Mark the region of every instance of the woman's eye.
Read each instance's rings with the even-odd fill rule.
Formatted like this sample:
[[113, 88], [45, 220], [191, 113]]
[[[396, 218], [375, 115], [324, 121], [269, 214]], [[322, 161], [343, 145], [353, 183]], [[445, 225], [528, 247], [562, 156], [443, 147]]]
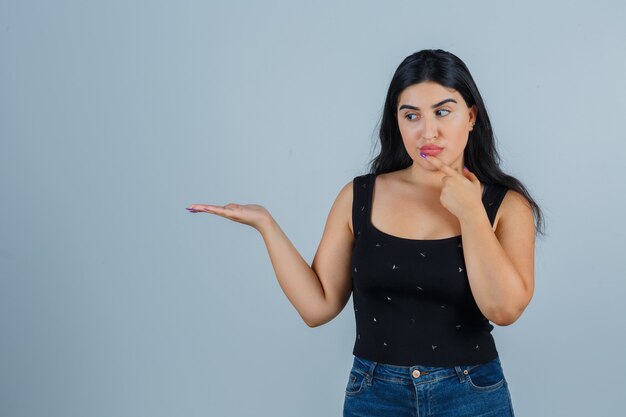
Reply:
[[[435, 112], [440, 116], [445, 116], [450, 113], [450, 111], [446, 109], [439, 109]], [[444, 112], [443, 114], [440, 112]]]
[[411, 120], [417, 120], [417, 115], [413, 114], [407, 114], [405, 117], [406, 119]]

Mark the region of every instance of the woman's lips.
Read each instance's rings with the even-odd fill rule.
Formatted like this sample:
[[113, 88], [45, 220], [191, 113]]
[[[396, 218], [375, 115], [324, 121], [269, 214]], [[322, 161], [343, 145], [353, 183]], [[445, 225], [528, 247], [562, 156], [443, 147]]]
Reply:
[[432, 156], [433, 156], [437, 155], [443, 151], [443, 148], [427, 147], [422, 147], [421, 149], [420, 147], [420, 152], [427, 155]]

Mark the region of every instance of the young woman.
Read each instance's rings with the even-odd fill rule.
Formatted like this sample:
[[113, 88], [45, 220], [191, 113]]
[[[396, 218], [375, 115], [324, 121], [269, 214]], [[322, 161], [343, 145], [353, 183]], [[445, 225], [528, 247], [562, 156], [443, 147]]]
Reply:
[[542, 212], [521, 182], [500, 170], [492, 129], [482, 98], [466, 65], [457, 56], [442, 50], [422, 50], [407, 57], [396, 70], [389, 87], [380, 128], [380, 154], [371, 162], [371, 173], [354, 178], [343, 187], [331, 208], [320, 245], [310, 267], [263, 206], [191, 204], [188, 211], [212, 213], [254, 227], [261, 233], [281, 288], [309, 327], [326, 324], [341, 312], [352, 294], [356, 324], [353, 364], [345, 392], [344, 416], [513, 416], [511, 397], [491, 331], [494, 323], [503, 327], [516, 321], [530, 302], [534, 288], [534, 246], [536, 233], [542, 233]]

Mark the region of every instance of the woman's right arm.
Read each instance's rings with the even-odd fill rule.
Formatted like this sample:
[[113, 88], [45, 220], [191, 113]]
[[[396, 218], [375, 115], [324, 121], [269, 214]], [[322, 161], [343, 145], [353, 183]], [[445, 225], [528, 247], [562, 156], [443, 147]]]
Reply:
[[352, 180], [341, 189], [330, 211], [320, 243], [311, 266], [303, 258], [268, 211], [260, 205], [247, 205], [229, 204], [224, 207], [198, 204], [190, 206], [191, 211], [203, 211], [213, 213], [255, 227], [261, 234], [268, 251], [277, 279], [283, 291], [308, 326], [314, 327], [327, 323], [340, 313], [349, 299], [351, 292], [351, 283], [350, 264], [354, 239], [351, 229], [352, 193]]

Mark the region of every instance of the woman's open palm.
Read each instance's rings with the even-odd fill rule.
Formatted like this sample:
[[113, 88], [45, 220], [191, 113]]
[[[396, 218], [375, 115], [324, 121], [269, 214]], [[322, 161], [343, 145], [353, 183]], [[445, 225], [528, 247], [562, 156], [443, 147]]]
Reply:
[[268, 210], [260, 205], [252, 204], [243, 205], [232, 203], [222, 206], [203, 204], [193, 204], [186, 208], [191, 213], [203, 212], [215, 214], [237, 222], [249, 225], [258, 230], [261, 225], [268, 220], [271, 216]]

